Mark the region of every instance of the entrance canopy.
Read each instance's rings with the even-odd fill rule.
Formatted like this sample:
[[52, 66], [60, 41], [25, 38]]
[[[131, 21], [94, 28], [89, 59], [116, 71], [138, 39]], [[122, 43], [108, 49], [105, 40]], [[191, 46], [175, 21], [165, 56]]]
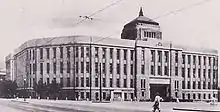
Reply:
[[150, 80], [150, 84], [170, 84], [170, 79], [168, 78], [159, 78], [157, 77], [153, 78], [155, 77], [152, 78], [151, 76]]

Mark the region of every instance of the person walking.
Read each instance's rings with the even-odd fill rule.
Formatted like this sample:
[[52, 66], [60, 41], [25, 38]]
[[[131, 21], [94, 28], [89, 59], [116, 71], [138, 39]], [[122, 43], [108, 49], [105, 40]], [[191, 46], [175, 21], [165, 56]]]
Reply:
[[156, 93], [156, 94], [153, 107], [153, 112], [156, 112], [157, 109], [159, 112], [161, 111], [160, 108], [160, 101], [163, 100], [160, 96], [159, 93]]

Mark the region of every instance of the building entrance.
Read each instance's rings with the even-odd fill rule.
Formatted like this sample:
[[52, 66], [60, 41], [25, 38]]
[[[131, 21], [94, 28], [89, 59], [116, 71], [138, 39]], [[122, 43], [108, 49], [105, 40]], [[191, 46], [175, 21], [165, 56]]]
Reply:
[[152, 101], [153, 101], [156, 95], [156, 93], [160, 93], [159, 94], [165, 101], [168, 100], [169, 96], [169, 86], [166, 84], [150, 84], [150, 97]]

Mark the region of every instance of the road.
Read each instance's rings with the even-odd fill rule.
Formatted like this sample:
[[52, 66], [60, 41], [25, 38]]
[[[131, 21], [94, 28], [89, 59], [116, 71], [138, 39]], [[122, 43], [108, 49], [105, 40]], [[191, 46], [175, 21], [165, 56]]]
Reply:
[[18, 102], [12, 101], [8, 99], [0, 99], [0, 112], [89, 112], [87, 111], [81, 111], [73, 109], [70, 109], [58, 107], [53, 106], [39, 105], [34, 104], [25, 102]]

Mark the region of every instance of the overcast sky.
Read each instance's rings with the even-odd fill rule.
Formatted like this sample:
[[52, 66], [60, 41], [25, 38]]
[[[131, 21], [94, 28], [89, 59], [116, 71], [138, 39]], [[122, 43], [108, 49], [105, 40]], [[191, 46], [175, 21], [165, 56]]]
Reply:
[[112, 38], [119, 38], [124, 24], [129, 22], [138, 16], [139, 8], [143, 7], [144, 14], [146, 17], [153, 18], [163, 15], [169, 12], [184, 8], [182, 11], [173, 13], [167, 16], [163, 16], [155, 20], [160, 23], [163, 34], [163, 39], [166, 40], [191, 46], [197, 46], [213, 48], [220, 50], [219, 40], [220, 32], [220, 16], [219, 9], [220, 0], [124, 0], [117, 4], [93, 16], [94, 20], [88, 20], [76, 26], [74, 25], [80, 20], [79, 16], [84, 16], [89, 15], [99, 10], [116, 1], [117, 0], [0, 0], [0, 39], [1, 37], [0, 46], [1, 51], [0, 54], [0, 62], [4, 62], [5, 57], [16, 48], [26, 41], [31, 39], [52, 36], [63, 36], [79, 34], [82, 35], [91, 35], [107, 37], [111, 35]]

